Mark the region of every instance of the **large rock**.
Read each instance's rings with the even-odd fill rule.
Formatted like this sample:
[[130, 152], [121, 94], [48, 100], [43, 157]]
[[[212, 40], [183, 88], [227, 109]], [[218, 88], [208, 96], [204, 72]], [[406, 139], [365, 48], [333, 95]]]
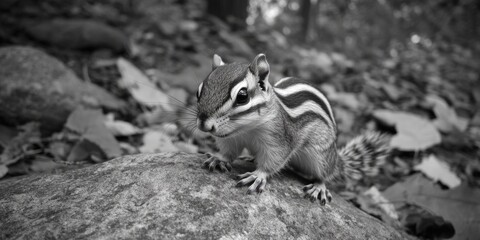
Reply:
[[60, 129], [71, 111], [84, 102], [96, 102], [99, 104], [111, 109], [118, 109], [124, 107], [125, 103], [115, 97], [96, 85], [82, 81], [68, 68], [63, 63], [41, 51], [33, 48], [27, 47], [14, 46], [0, 48], [0, 121], [10, 125], [17, 125], [32, 121], [38, 121], [42, 124], [42, 128], [52, 131]]
[[38, 40], [45, 42], [60, 48], [77, 49], [110, 49], [117, 52], [127, 52], [129, 48], [128, 38], [120, 31], [101, 22], [85, 19], [56, 19], [38, 23], [32, 23], [25, 27], [26, 31], [33, 37]]
[[288, 176], [277, 177], [270, 180], [266, 191], [259, 195], [245, 195], [246, 189], [234, 187], [236, 174], [251, 169], [251, 163], [235, 163], [233, 173], [210, 173], [200, 167], [205, 158], [197, 154], [172, 153], [168, 154], [146, 154], [121, 157], [105, 163], [60, 174], [32, 176], [6, 180], [0, 183], [0, 238], [18, 239], [248, 239], [404, 239], [408, 237], [359, 210], [334, 194], [334, 202], [322, 208], [318, 203], [312, 203], [302, 197], [300, 182]]

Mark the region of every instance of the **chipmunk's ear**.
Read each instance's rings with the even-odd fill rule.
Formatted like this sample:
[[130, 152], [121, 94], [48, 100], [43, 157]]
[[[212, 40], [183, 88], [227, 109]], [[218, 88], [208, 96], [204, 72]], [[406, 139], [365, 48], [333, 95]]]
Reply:
[[262, 54], [258, 54], [250, 65], [249, 68], [251, 72], [255, 75], [258, 80], [259, 85], [263, 91], [266, 91], [268, 86], [269, 86], [268, 81], [268, 77], [270, 70], [270, 68], [265, 55], [261, 53]]
[[225, 65], [225, 64], [222, 60], [220, 56], [216, 54], [214, 54], [213, 59], [212, 70], [220, 66]]

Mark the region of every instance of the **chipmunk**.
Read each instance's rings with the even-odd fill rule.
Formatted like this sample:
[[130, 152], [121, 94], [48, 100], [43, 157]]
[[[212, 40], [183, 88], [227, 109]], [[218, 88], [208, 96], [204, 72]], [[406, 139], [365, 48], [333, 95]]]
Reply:
[[212, 71], [198, 87], [197, 98], [197, 127], [202, 131], [210, 133], [216, 140], [220, 154], [210, 154], [204, 165], [211, 170], [216, 169], [227, 171], [231, 170], [231, 162], [237, 158], [245, 147], [254, 155], [257, 170], [239, 175], [240, 180], [236, 186], [249, 185], [247, 193], [264, 191], [268, 178], [274, 175], [287, 166], [310, 178], [312, 182], [303, 188], [305, 195], [314, 201], [319, 200], [322, 206], [331, 201], [332, 197], [325, 183], [333, 180], [346, 178], [358, 180], [365, 174], [370, 175], [378, 172], [378, 165], [382, 164], [389, 151], [383, 135], [377, 133], [362, 135], [353, 139], [339, 152], [336, 145], [337, 129], [331, 106], [325, 96], [316, 88], [299, 79], [291, 77], [281, 79], [272, 86], [269, 82], [270, 67], [264, 54], [258, 54], [250, 64], [236, 63], [225, 64], [220, 56], [214, 54]]

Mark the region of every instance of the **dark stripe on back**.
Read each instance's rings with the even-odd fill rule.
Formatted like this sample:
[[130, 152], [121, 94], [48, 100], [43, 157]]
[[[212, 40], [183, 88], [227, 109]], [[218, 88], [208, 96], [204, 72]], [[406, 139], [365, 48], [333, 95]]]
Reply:
[[325, 102], [317, 96], [317, 95], [307, 91], [301, 91], [296, 93], [289, 95], [286, 97], [281, 96], [281, 95], [276, 93], [276, 95], [281, 101], [284, 105], [292, 109], [297, 107], [309, 100], [313, 101], [322, 108], [323, 111], [327, 114], [329, 118], [333, 125], [335, 123], [331, 116], [327, 106]]
[[304, 113], [296, 117], [292, 117], [289, 115], [288, 114], [284, 108], [283, 110], [285, 111], [285, 115], [289, 118], [291, 122], [295, 123], [299, 123], [303, 126], [320, 118], [321, 121], [328, 125], [328, 122], [320, 115], [312, 111], [307, 111]]

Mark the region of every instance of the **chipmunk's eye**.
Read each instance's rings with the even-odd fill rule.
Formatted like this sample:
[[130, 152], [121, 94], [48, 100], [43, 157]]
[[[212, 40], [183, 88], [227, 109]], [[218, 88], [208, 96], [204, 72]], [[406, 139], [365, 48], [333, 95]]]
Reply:
[[236, 104], [241, 105], [243, 105], [249, 102], [248, 92], [246, 88], [241, 88], [238, 93], [236, 99]]

